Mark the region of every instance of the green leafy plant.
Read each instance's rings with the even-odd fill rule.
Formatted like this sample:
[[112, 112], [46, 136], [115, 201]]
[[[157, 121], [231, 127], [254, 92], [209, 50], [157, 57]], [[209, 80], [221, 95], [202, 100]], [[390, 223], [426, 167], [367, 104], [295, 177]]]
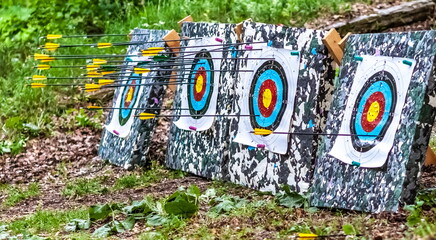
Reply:
[[[104, 238], [116, 233], [120, 233], [132, 229], [137, 221], [144, 219], [147, 225], [156, 227], [163, 226], [174, 228], [183, 224], [183, 219], [190, 217], [198, 211], [198, 203], [201, 192], [197, 186], [192, 185], [186, 189], [180, 188], [167, 198], [160, 201], [154, 201], [151, 197], [147, 197], [140, 201], [133, 201], [130, 205], [124, 206], [115, 203], [109, 204], [95, 205], [88, 208], [88, 219], [74, 219], [65, 225], [65, 230], [72, 232], [83, 229], [89, 229], [94, 222], [99, 221], [106, 221], [108, 217], [112, 217], [110, 221], [95, 230], [91, 235], [98, 238]], [[120, 214], [121, 212], [125, 217], [121, 219]]]
[[183, 217], [190, 217], [198, 211], [198, 200], [201, 194], [200, 190], [196, 185], [192, 185], [185, 191], [184, 189], [180, 189], [174, 193], [170, 196], [168, 198], [165, 203], [164, 207], [165, 211], [169, 214], [175, 215]]
[[308, 207], [309, 205], [308, 199], [308, 195], [299, 194], [299, 193], [291, 191], [290, 186], [286, 185], [282, 187], [283, 191], [283, 192], [276, 195], [276, 199], [278, 204], [285, 206], [289, 208]]
[[342, 227], [343, 230], [346, 235], [358, 235], [358, 233], [355, 227], [351, 224], [344, 224]]

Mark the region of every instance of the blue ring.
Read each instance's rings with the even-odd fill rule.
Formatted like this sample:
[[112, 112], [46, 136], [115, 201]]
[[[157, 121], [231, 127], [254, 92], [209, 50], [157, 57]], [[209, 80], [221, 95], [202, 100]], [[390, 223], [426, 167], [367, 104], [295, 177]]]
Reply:
[[[282, 101], [279, 100], [283, 98], [282, 94], [283, 92], [283, 84], [277, 71], [272, 69], [268, 69], [259, 76], [254, 89], [252, 103], [253, 101], [253, 106], [254, 114], [258, 116], [255, 117], [257, 123], [264, 128], [271, 126], [276, 120], [280, 110], [282, 106]], [[260, 112], [258, 104], [259, 93], [261, 86], [266, 80], [272, 80], [276, 84], [277, 90], [277, 99], [275, 108], [272, 113], [269, 117], [264, 117]]]
[[387, 83], [383, 81], [378, 81], [373, 83], [363, 95], [360, 101], [356, 116], [355, 126], [356, 134], [361, 135], [358, 136], [359, 140], [364, 141], [372, 141], [376, 139], [376, 136], [360, 136], [363, 135], [379, 135], [383, 129], [389, 117], [390, 111], [384, 111], [382, 118], [373, 131], [367, 132], [363, 129], [361, 124], [362, 114], [366, 103], [368, 99], [373, 93], [377, 92], [381, 92], [385, 99], [385, 109], [391, 109], [392, 105], [392, 98], [393, 94], [391, 89]]
[[[196, 111], [201, 111], [207, 104], [208, 95], [210, 94], [211, 88], [210, 81], [211, 83], [211, 73], [212, 75], [211, 68], [209, 62], [205, 59], [200, 59], [195, 65], [193, 70], [192, 71], [190, 81], [189, 83], [192, 84], [189, 86], [190, 94], [190, 99], [192, 106], [192, 108]], [[203, 80], [206, 81], [206, 89], [204, 94], [201, 100], [200, 101], [196, 101], [194, 97], [195, 81], [195, 76], [197, 72], [200, 67], [204, 67], [206, 71], [206, 74], [207, 78]]]

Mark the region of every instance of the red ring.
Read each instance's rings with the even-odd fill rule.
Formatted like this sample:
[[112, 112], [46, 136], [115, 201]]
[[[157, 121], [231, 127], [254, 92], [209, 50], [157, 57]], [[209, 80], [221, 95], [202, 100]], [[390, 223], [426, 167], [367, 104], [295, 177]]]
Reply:
[[[372, 132], [376, 127], [381, 120], [384, 114], [385, 108], [385, 99], [383, 93], [379, 92], [375, 92], [370, 95], [365, 104], [361, 119], [361, 124], [364, 131], [368, 132]], [[374, 121], [371, 122], [367, 121], [367, 115], [370, 107], [373, 102], [378, 102], [380, 109], [379, 113]]]
[[[268, 79], [263, 82], [260, 87], [258, 101], [259, 110], [263, 117], [267, 118], [268, 117], [272, 114], [275, 108], [277, 101], [277, 87], [274, 81], [270, 79]], [[264, 106], [263, 103], [263, 95], [266, 89], [268, 89], [271, 91], [272, 95], [271, 103], [270, 103], [269, 107]]]
[[[128, 95], [128, 92], [132, 89], [133, 92], [135, 92], [135, 90], [136, 86], [127, 86], [128, 88], [127, 92], [125, 96], [124, 103], [124, 108], [129, 108], [130, 106], [131, 101], [128, 101], [126, 100]], [[136, 80], [134, 80], [136, 79], [132, 80], [130, 84], [133, 85], [137, 84], [136, 83]]]
[[[206, 89], [206, 86], [207, 72], [206, 72], [204, 67], [199, 67], [196, 72], [194, 79], [194, 83], [192, 86], [194, 95], [194, 99], [197, 101], [200, 101], [203, 97], [205, 93]], [[197, 92], [195, 87], [196, 87], [197, 82], [198, 78], [201, 75], [203, 77], [203, 81], [202, 88], [200, 92]]]

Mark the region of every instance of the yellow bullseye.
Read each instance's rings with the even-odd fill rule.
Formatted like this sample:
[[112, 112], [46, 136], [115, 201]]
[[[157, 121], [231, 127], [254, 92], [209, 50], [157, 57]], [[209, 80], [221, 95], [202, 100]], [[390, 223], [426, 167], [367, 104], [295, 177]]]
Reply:
[[199, 75], [196, 82], [195, 87], [196, 92], [199, 93], [202, 91], [204, 82], [203, 76]]
[[375, 121], [378, 116], [380, 112], [380, 106], [378, 102], [376, 101], [372, 103], [371, 104], [368, 110], [367, 116], [367, 120], [368, 122], [372, 122]]
[[267, 108], [271, 105], [272, 99], [272, 93], [270, 89], [266, 89], [263, 94], [263, 98], [262, 99], [263, 105]]
[[127, 94], [126, 101], [127, 103], [128, 101], [128, 103], [132, 101], [133, 97], [134, 88], [132, 87], [130, 87]]

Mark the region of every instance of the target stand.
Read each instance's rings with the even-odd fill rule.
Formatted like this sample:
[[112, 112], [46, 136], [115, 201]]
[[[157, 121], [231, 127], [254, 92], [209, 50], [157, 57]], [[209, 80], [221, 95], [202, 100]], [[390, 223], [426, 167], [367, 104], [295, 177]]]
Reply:
[[334, 96], [325, 131], [331, 135], [325, 136], [320, 143], [311, 190], [311, 205], [319, 207], [331, 207], [372, 212], [397, 211], [401, 202], [413, 202], [417, 189], [417, 179], [423, 163], [435, 116], [434, 103], [429, 100], [435, 97], [435, 71], [434, 67], [435, 31], [422, 31], [418, 32], [351, 35], [347, 41], [339, 77], [339, 85]]
[[[282, 185], [289, 185], [293, 191], [306, 192], [310, 183], [317, 146], [317, 135], [313, 134], [321, 130], [325, 122], [326, 111], [332, 92], [332, 78], [334, 74], [331, 66], [332, 60], [328, 56], [328, 52], [321, 41], [326, 32], [305, 29], [291, 28], [274, 25], [244, 21], [243, 28], [242, 42], [263, 42], [263, 44], [252, 44], [256, 48], [261, 48], [261, 51], [251, 52], [247, 51], [240, 57], [239, 70], [252, 69], [253, 73], [241, 73], [238, 78], [234, 80], [236, 88], [232, 114], [248, 115], [251, 117], [241, 117], [233, 119], [231, 123], [231, 134], [229, 162], [227, 168], [226, 179], [230, 181], [263, 191], [276, 192], [281, 190]], [[277, 134], [256, 135], [252, 132], [256, 129], [260, 129], [274, 132], [300, 132], [308, 135]], [[260, 60], [243, 60], [258, 58]]]
[[[133, 66], [146, 67], [149, 62], [143, 57], [138, 55], [138, 57], [129, 57], [125, 59], [126, 70], [123, 71], [120, 77], [124, 86], [115, 89], [113, 104], [114, 109], [109, 112], [98, 151], [99, 156], [103, 159], [108, 160], [112, 163], [130, 170], [135, 165], [145, 165], [147, 160], [146, 157], [150, 144], [151, 138], [156, 125], [156, 119], [152, 119], [144, 121], [136, 117], [140, 112], [151, 112], [158, 113], [161, 106], [163, 94], [166, 87], [158, 84], [149, 86], [137, 86], [138, 84], [155, 83], [166, 80], [158, 77], [163, 72], [152, 72], [145, 74], [137, 74], [133, 72]], [[169, 31], [163, 30], [133, 29], [131, 42], [137, 42], [141, 41], [146, 42], [160, 41]], [[152, 47], [164, 47], [164, 42], [148, 43], [140, 45], [130, 45], [127, 51], [127, 55], [136, 55], [142, 50]], [[148, 111], [147, 108], [154, 109]]]
[[[182, 68], [183, 80], [189, 84], [178, 85], [173, 106], [177, 109], [184, 109], [175, 111], [175, 115], [181, 115], [187, 117], [175, 117], [171, 126], [166, 161], [168, 167], [185, 171], [197, 175], [214, 179], [221, 179], [228, 154], [229, 130], [230, 118], [221, 116], [229, 115], [234, 88], [232, 82], [228, 80], [232, 74], [236, 74], [235, 67], [235, 52], [231, 50], [238, 48], [232, 44], [236, 43], [236, 35], [234, 31], [234, 24], [224, 24], [183, 22], [181, 34], [182, 38], [182, 45], [189, 47], [180, 51], [180, 56], [185, 57], [189, 63]], [[183, 41], [185, 37], [199, 39], [190, 41]]]

